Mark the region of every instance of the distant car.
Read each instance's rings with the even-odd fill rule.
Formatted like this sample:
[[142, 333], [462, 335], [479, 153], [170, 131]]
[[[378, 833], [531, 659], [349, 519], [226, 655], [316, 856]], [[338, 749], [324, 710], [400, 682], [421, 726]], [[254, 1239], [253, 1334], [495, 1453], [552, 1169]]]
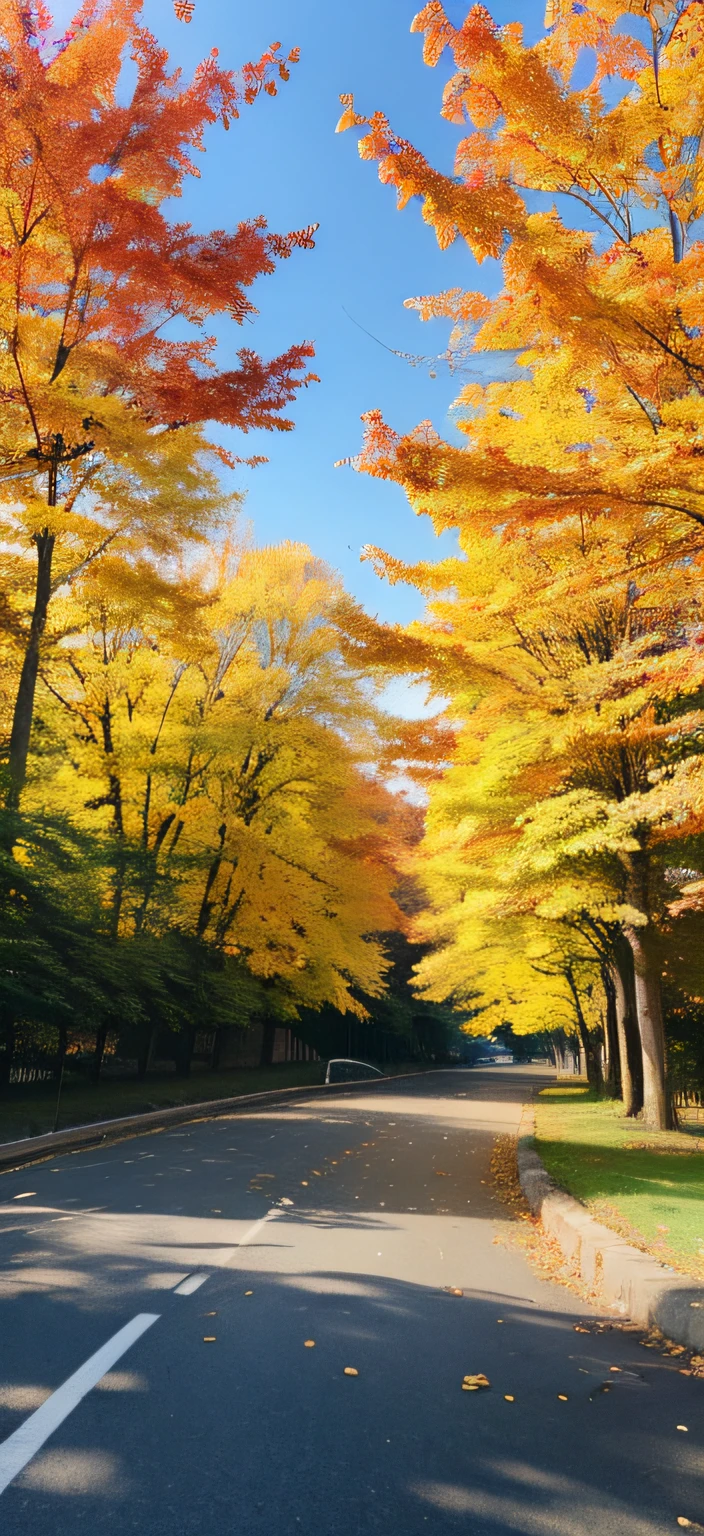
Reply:
[[383, 1077], [385, 1074], [379, 1069], [370, 1064], [346, 1058], [339, 1058], [329, 1060], [324, 1083], [329, 1084], [350, 1081], [358, 1081], [367, 1078]]
[[513, 1054], [508, 1052], [497, 1052], [477, 1058], [476, 1065], [513, 1064], [514, 1060]]

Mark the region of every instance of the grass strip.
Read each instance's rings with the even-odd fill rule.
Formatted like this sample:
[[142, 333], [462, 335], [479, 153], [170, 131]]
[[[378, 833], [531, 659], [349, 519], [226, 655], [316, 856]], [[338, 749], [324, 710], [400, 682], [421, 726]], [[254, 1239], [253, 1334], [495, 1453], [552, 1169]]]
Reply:
[[580, 1200], [598, 1219], [638, 1247], [677, 1270], [704, 1282], [704, 1133], [647, 1131], [638, 1120], [625, 1119], [619, 1102], [598, 1098], [593, 1090], [575, 1085], [544, 1088], [536, 1101], [536, 1149], [556, 1183]]

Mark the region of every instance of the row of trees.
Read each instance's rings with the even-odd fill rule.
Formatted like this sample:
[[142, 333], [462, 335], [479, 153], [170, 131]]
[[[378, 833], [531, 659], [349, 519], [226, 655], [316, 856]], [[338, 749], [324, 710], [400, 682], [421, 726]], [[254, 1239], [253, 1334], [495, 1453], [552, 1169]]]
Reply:
[[[262, 91], [273, 95], [298, 55], [274, 49], [236, 74], [221, 67], [214, 52], [185, 83], [139, 20], [139, 0], [88, 0], [62, 38], [42, 5], [0, 0], [0, 566], [0, 733], [4, 749], [0, 838], [0, 1074], [7, 1082], [14, 1061], [93, 1040], [96, 1073], [111, 1035], [130, 1031], [144, 1071], [158, 1033], [171, 1029], [181, 1067], [187, 1070], [196, 1029], [308, 1018], [366, 1018], [394, 976], [382, 1029], [397, 1038], [443, 1035], [443, 1010], [411, 1000], [405, 917], [395, 899], [399, 853], [418, 833], [385, 787], [377, 765], [395, 750], [367, 669], [341, 652], [346, 606], [337, 578], [300, 544], [257, 550], [236, 534], [237, 498], [225, 495], [221, 479], [237, 460], [223, 449], [214, 428], [290, 430], [286, 408], [307, 382], [311, 345], [295, 344], [267, 363], [246, 347], [232, 368], [219, 368], [207, 325], [221, 315], [240, 325], [256, 313], [248, 293], [255, 279], [313, 240], [314, 228], [276, 235], [260, 220], [203, 235], [168, 215], [211, 125], [229, 122]], [[128, 101], [122, 71], [127, 56], [135, 74]]]
[[[435, 0], [414, 19], [431, 66], [450, 48], [456, 71], [444, 89], [443, 116], [463, 129], [453, 175], [440, 173], [379, 114], [363, 118], [346, 96], [340, 128], [363, 127], [359, 150], [397, 190], [400, 207], [418, 197], [442, 247], [463, 238], [476, 259], [502, 261], [503, 286], [497, 297], [459, 290], [406, 301], [426, 320], [449, 317], [454, 323], [445, 361], [460, 374], [481, 359], [491, 383], [463, 382], [454, 410], [459, 440], [445, 442], [428, 422], [403, 437], [371, 411], [356, 468], [400, 483], [417, 513], [429, 514], [437, 530], [455, 529], [459, 553], [438, 563], [410, 566], [377, 549], [368, 553], [388, 580], [410, 582], [428, 598], [426, 618], [402, 632], [359, 621], [358, 642], [369, 654], [424, 675], [446, 700], [457, 742], [431, 792], [425, 837], [412, 859], [431, 905], [417, 916], [416, 934], [433, 946], [417, 972], [421, 995], [475, 1009], [472, 1031], [578, 1031], [594, 1078], [604, 1061], [630, 1112], [663, 1129], [672, 1122], [666, 1072], [666, 1023], [671, 1067], [701, 1073], [704, 1033], [704, 625], [702, 576], [704, 512], [704, 330], [701, 323], [704, 78], [704, 18], [701, 5], [683, 0], [549, 0], [544, 37], [526, 47], [519, 22], [500, 28], [479, 4], [458, 30]], [[584, 89], [570, 85], [576, 59], [593, 69]]]

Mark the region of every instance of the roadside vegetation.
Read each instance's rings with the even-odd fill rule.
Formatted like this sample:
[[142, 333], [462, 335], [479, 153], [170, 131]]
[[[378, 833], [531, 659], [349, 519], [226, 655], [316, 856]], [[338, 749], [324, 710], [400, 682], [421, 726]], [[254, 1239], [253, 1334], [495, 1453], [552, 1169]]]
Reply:
[[536, 1149], [556, 1183], [580, 1200], [599, 1220], [664, 1263], [704, 1281], [704, 1125], [693, 1118], [681, 1132], [658, 1132], [624, 1118], [619, 1101], [605, 1099], [586, 1086], [562, 1086], [544, 1088], [536, 1100]]

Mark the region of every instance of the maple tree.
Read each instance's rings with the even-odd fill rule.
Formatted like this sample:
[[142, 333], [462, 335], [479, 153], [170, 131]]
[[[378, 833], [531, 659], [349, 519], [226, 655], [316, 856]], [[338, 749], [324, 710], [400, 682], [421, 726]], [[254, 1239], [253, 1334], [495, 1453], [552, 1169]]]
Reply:
[[[586, 1006], [612, 1018], [621, 1046], [622, 1079], [633, 1108], [636, 1092], [627, 1051], [629, 996], [639, 1023], [645, 1118], [662, 1127], [667, 1121], [662, 973], [698, 1007], [704, 990], [701, 967], [702, 753], [702, 451], [704, 356], [699, 316], [703, 250], [699, 239], [704, 22], [699, 4], [623, 0], [549, 1], [545, 35], [527, 48], [519, 22], [499, 28], [481, 5], [456, 29], [434, 0], [414, 20], [432, 66], [449, 46], [457, 69], [444, 91], [443, 115], [470, 130], [458, 145], [454, 176], [438, 172], [378, 114], [364, 118], [348, 96], [339, 128], [364, 127], [359, 150], [397, 190], [400, 207], [417, 196], [442, 248], [462, 237], [476, 259], [501, 258], [504, 285], [497, 297], [459, 290], [406, 302], [426, 321], [445, 316], [455, 322], [445, 359], [458, 373], [482, 355], [490, 381], [462, 384], [453, 414], [462, 444], [445, 442], [428, 422], [402, 436], [371, 411], [357, 468], [403, 485], [415, 510], [458, 532], [461, 559], [413, 569], [379, 550], [369, 552], [390, 580], [410, 580], [431, 598], [427, 620], [386, 640], [392, 662], [427, 674], [452, 706], [460, 755], [432, 793], [424, 858], [434, 912], [420, 921], [437, 948], [419, 970], [426, 996], [478, 997], [485, 1025], [508, 1015], [518, 1028], [538, 1028], [547, 1014], [589, 1031]], [[584, 89], [570, 83], [580, 49], [591, 49], [595, 71]], [[360, 622], [360, 643], [380, 653], [385, 641]], [[490, 380], [496, 357], [512, 364], [504, 380]]]
[[[14, 677], [9, 748], [9, 802], [16, 804], [25, 779], [39, 663], [50, 601], [111, 548], [164, 563], [216, 524], [223, 508], [217, 470], [234, 460], [206, 434], [208, 421], [240, 429], [290, 429], [286, 408], [311, 375], [305, 371], [313, 348], [295, 344], [267, 363], [244, 347], [235, 367], [217, 367], [208, 321], [228, 314], [238, 325], [256, 312], [247, 290], [297, 246], [311, 246], [314, 228], [277, 236], [259, 219], [203, 235], [167, 216], [163, 204], [181, 193], [185, 177], [199, 174], [195, 162], [206, 127], [220, 120], [225, 128], [262, 91], [273, 94], [298, 54], [283, 58], [277, 45], [238, 74], [220, 66], [215, 49], [187, 83], [168, 68], [168, 56], [139, 21], [140, 0], [86, 0], [63, 37], [56, 38], [43, 1], [2, 0], [0, 7], [0, 385], [3, 405], [0, 446], [3, 557], [9, 581], [9, 661]], [[123, 57], [130, 57], [137, 76], [128, 102], [121, 89]], [[177, 340], [172, 327], [177, 321], [191, 329]]]

